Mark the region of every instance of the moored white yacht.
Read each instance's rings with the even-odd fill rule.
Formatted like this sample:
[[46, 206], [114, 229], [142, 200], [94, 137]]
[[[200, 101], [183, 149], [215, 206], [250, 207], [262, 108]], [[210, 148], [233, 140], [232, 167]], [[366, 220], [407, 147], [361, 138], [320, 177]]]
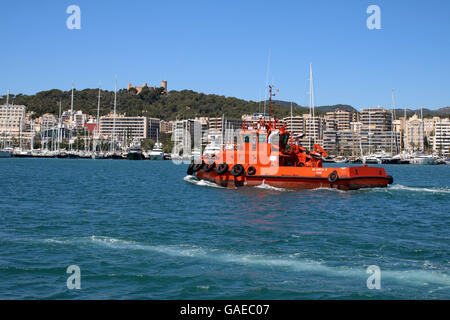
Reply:
[[433, 155], [429, 154], [421, 153], [417, 153], [411, 156], [410, 162], [411, 164], [424, 165], [435, 165], [436, 163], [436, 159]]
[[158, 142], [156, 142], [152, 150], [148, 155], [149, 159], [152, 160], [164, 160], [164, 155], [162, 143]]

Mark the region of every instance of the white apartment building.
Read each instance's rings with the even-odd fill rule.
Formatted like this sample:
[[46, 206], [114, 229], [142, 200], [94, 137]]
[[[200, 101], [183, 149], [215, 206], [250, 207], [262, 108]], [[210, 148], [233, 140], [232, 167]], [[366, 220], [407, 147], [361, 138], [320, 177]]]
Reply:
[[438, 122], [435, 123], [435, 135], [433, 141], [433, 150], [436, 152], [448, 157], [450, 156], [450, 120], [448, 119], [443, 119]]
[[116, 138], [121, 137], [125, 137], [129, 139], [146, 139], [148, 131], [147, 126], [148, 122], [146, 117], [138, 116], [132, 117], [128, 117], [124, 115], [116, 115], [111, 114], [104, 116], [100, 117], [100, 135], [106, 138], [113, 137], [113, 133]]
[[26, 107], [22, 105], [0, 105], [0, 134], [1, 140], [5, 139], [9, 141], [13, 138], [16, 139], [19, 137], [21, 130], [24, 126], [25, 122]]

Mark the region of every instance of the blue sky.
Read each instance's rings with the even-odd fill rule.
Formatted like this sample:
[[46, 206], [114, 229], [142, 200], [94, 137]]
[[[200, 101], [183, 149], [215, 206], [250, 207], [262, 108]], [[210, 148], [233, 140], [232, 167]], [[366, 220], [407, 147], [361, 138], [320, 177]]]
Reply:
[[[270, 80], [280, 91], [276, 98], [306, 105], [308, 84], [309, 62], [313, 63], [316, 105], [347, 103], [359, 108], [391, 104], [391, 90], [395, 89], [397, 106], [437, 108], [450, 105], [450, 0], [399, 0], [285, 1], [205, 1], [201, 0], [181, 1], [113, 1], [95, 0], [51, 1], [47, 0], [31, 1], [2, 1], [0, 20], [1, 53], [0, 58], [0, 94], [5, 94], [9, 87], [13, 93], [32, 93], [53, 88], [69, 90], [73, 79], [77, 89], [97, 87], [100, 79], [105, 89], [114, 89], [114, 74], [118, 75], [119, 87], [126, 87], [127, 83], [158, 85], [162, 79], [168, 80], [169, 90], [191, 89], [197, 91], [254, 100], [263, 100], [268, 58], [270, 52]], [[81, 30], [67, 30], [66, 25], [66, 7], [76, 3], [81, 9]], [[381, 8], [381, 30], [370, 30], [366, 27], [367, 7], [373, 3]]]

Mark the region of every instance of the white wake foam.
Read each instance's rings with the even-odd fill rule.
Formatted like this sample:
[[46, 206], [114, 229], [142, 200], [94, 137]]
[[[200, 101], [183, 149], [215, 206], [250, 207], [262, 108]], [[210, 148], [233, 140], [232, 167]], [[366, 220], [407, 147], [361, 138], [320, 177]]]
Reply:
[[442, 193], [449, 194], [450, 192], [450, 188], [445, 187], [441, 188], [435, 188], [415, 187], [411, 187], [398, 184], [394, 185], [390, 186], [386, 189], [389, 190], [395, 190], [408, 191], [419, 192], [438, 193]]
[[[355, 277], [365, 279], [368, 277], [364, 268], [348, 268], [327, 266], [319, 262], [308, 260], [301, 260], [291, 257], [269, 256], [265, 255], [243, 254], [220, 252], [217, 250], [211, 250], [189, 245], [174, 246], [150, 245], [143, 244], [106, 237], [92, 236], [90, 240], [97, 244], [104, 245], [112, 248], [150, 251], [177, 257], [186, 257], [216, 261], [224, 263], [230, 263], [248, 266], [278, 268], [299, 272], [310, 272], [340, 277]], [[435, 271], [419, 270], [395, 271], [385, 270], [381, 269], [381, 278], [418, 285], [426, 285], [432, 283], [446, 286], [450, 286], [450, 277], [446, 274]]]
[[196, 177], [191, 175], [188, 175], [183, 178], [184, 182], [185, 181], [198, 186], [202, 186], [218, 188], [225, 188], [215, 183], [205, 180], [201, 180]]
[[282, 192], [289, 191], [288, 189], [276, 187], [266, 184], [264, 180], [263, 180], [262, 184], [258, 185], [253, 188], [256, 188], [266, 190], [277, 191]]

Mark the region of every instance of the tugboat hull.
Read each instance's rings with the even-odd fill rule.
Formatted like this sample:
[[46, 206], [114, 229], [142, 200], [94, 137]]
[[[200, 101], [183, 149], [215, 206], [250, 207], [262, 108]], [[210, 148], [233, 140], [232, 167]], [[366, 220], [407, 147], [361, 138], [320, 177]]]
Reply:
[[384, 168], [364, 167], [334, 168], [294, 168], [290, 167], [282, 168], [280, 167], [277, 173], [269, 175], [265, 175], [258, 171], [253, 175], [248, 175], [247, 170], [240, 176], [234, 176], [229, 172], [220, 175], [215, 171], [205, 172], [205, 170], [199, 170], [196, 174], [198, 178], [212, 182], [222, 186], [232, 188], [244, 186], [255, 186], [264, 184], [279, 188], [296, 189], [334, 188], [342, 190], [355, 190], [363, 188], [382, 188], [386, 187], [393, 182], [393, 177], [386, 175]]

